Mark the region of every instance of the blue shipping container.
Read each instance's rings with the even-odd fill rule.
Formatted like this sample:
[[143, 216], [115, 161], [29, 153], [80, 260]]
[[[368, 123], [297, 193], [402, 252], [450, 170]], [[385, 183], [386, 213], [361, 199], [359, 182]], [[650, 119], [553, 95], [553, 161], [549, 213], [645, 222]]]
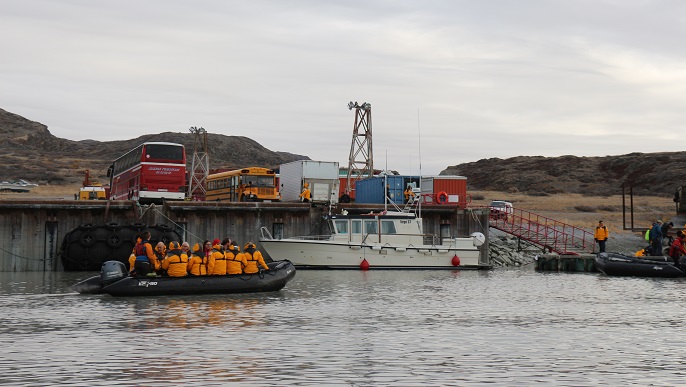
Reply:
[[415, 183], [415, 186], [419, 187], [419, 176], [388, 175], [388, 176], [373, 177], [357, 181], [355, 188], [355, 202], [369, 204], [384, 204], [385, 184], [388, 184], [388, 196], [393, 202], [400, 205], [404, 203], [404, 191], [408, 183]]

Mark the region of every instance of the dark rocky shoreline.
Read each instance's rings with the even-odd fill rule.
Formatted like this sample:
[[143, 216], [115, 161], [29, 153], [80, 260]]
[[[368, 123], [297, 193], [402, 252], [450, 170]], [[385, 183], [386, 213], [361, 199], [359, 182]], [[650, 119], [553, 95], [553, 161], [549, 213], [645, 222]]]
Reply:
[[[493, 267], [518, 267], [527, 265], [533, 263], [537, 255], [542, 254], [542, 249], [532, 244], [522, 251], [518, 251], [518, 241], [516, 237], [510, 236], [501, 232], [490, 234], [490, 247], [489, 256]], [[637, 251], [646, 246], [646, 241], [637, 233], [624, 232], [611, 234], [607, 244], [607, 251], [616, 252], [627, 255], [632, 255]]]

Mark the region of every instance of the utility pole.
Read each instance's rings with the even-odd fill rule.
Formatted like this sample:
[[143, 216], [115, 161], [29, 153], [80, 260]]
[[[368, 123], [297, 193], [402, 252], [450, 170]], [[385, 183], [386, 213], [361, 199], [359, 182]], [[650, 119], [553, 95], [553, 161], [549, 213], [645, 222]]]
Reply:
[[189, 181], [187, 197], [191, 200], [205, 200], [206, 192], [207, 177], [209, 173], [209, 156], [207, 138], [207, 133], [204, 128], [190, 127], [190, 132], [194, 134], [194, 145], [191, 168], [189, 176]]
[[349, 110], [355, 110], [355, 118], [347, 174], [347, 184], [345, 193], [350, 194], [353, 182], [361, 179], [365, 177], [370, 177], [374, 175], [372, 144], [372, 129], [371, 104], [366, 102], [360, 105], [356, 102], [351, 101], [348, 105]]

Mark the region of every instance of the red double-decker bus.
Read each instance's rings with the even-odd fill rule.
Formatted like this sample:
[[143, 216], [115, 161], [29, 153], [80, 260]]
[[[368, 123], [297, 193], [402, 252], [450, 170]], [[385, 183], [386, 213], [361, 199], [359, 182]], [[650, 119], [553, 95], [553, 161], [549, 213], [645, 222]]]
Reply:
[[137, 147], [115, 160], [108, 170], [108, 177], [110, 177], [111, 199], [116, 200], [137, 200], [142, 203], [160, 203], [166, 200], [181, 200], [185, 199], [186, 183], [186, 157], [184, 145], [165, 142], [146, 142]]

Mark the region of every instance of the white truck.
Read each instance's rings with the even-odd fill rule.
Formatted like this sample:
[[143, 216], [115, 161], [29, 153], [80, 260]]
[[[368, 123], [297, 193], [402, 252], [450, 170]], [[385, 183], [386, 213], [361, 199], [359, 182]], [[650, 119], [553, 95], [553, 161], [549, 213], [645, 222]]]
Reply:
[[280, 181], [279, 188], [282, 201], [301, 201], [299, 195], [302, 193], [305, 183], [308, 183], [308, 187], [311, 193], [311, 201], [314, 203], [330, 203], [334, 204], [338, 202], [339, 192], [339, 162], [333, 162], [306, 160], [301, 160], [280, 165], [279, 177]]
[[489, 204], [490, 210], [490, 217], [493, 219], [502, 219], [506, 221], [512, 216], [514, 211], [512, 203], [507, 201], [501, 200], [494, 200]]

